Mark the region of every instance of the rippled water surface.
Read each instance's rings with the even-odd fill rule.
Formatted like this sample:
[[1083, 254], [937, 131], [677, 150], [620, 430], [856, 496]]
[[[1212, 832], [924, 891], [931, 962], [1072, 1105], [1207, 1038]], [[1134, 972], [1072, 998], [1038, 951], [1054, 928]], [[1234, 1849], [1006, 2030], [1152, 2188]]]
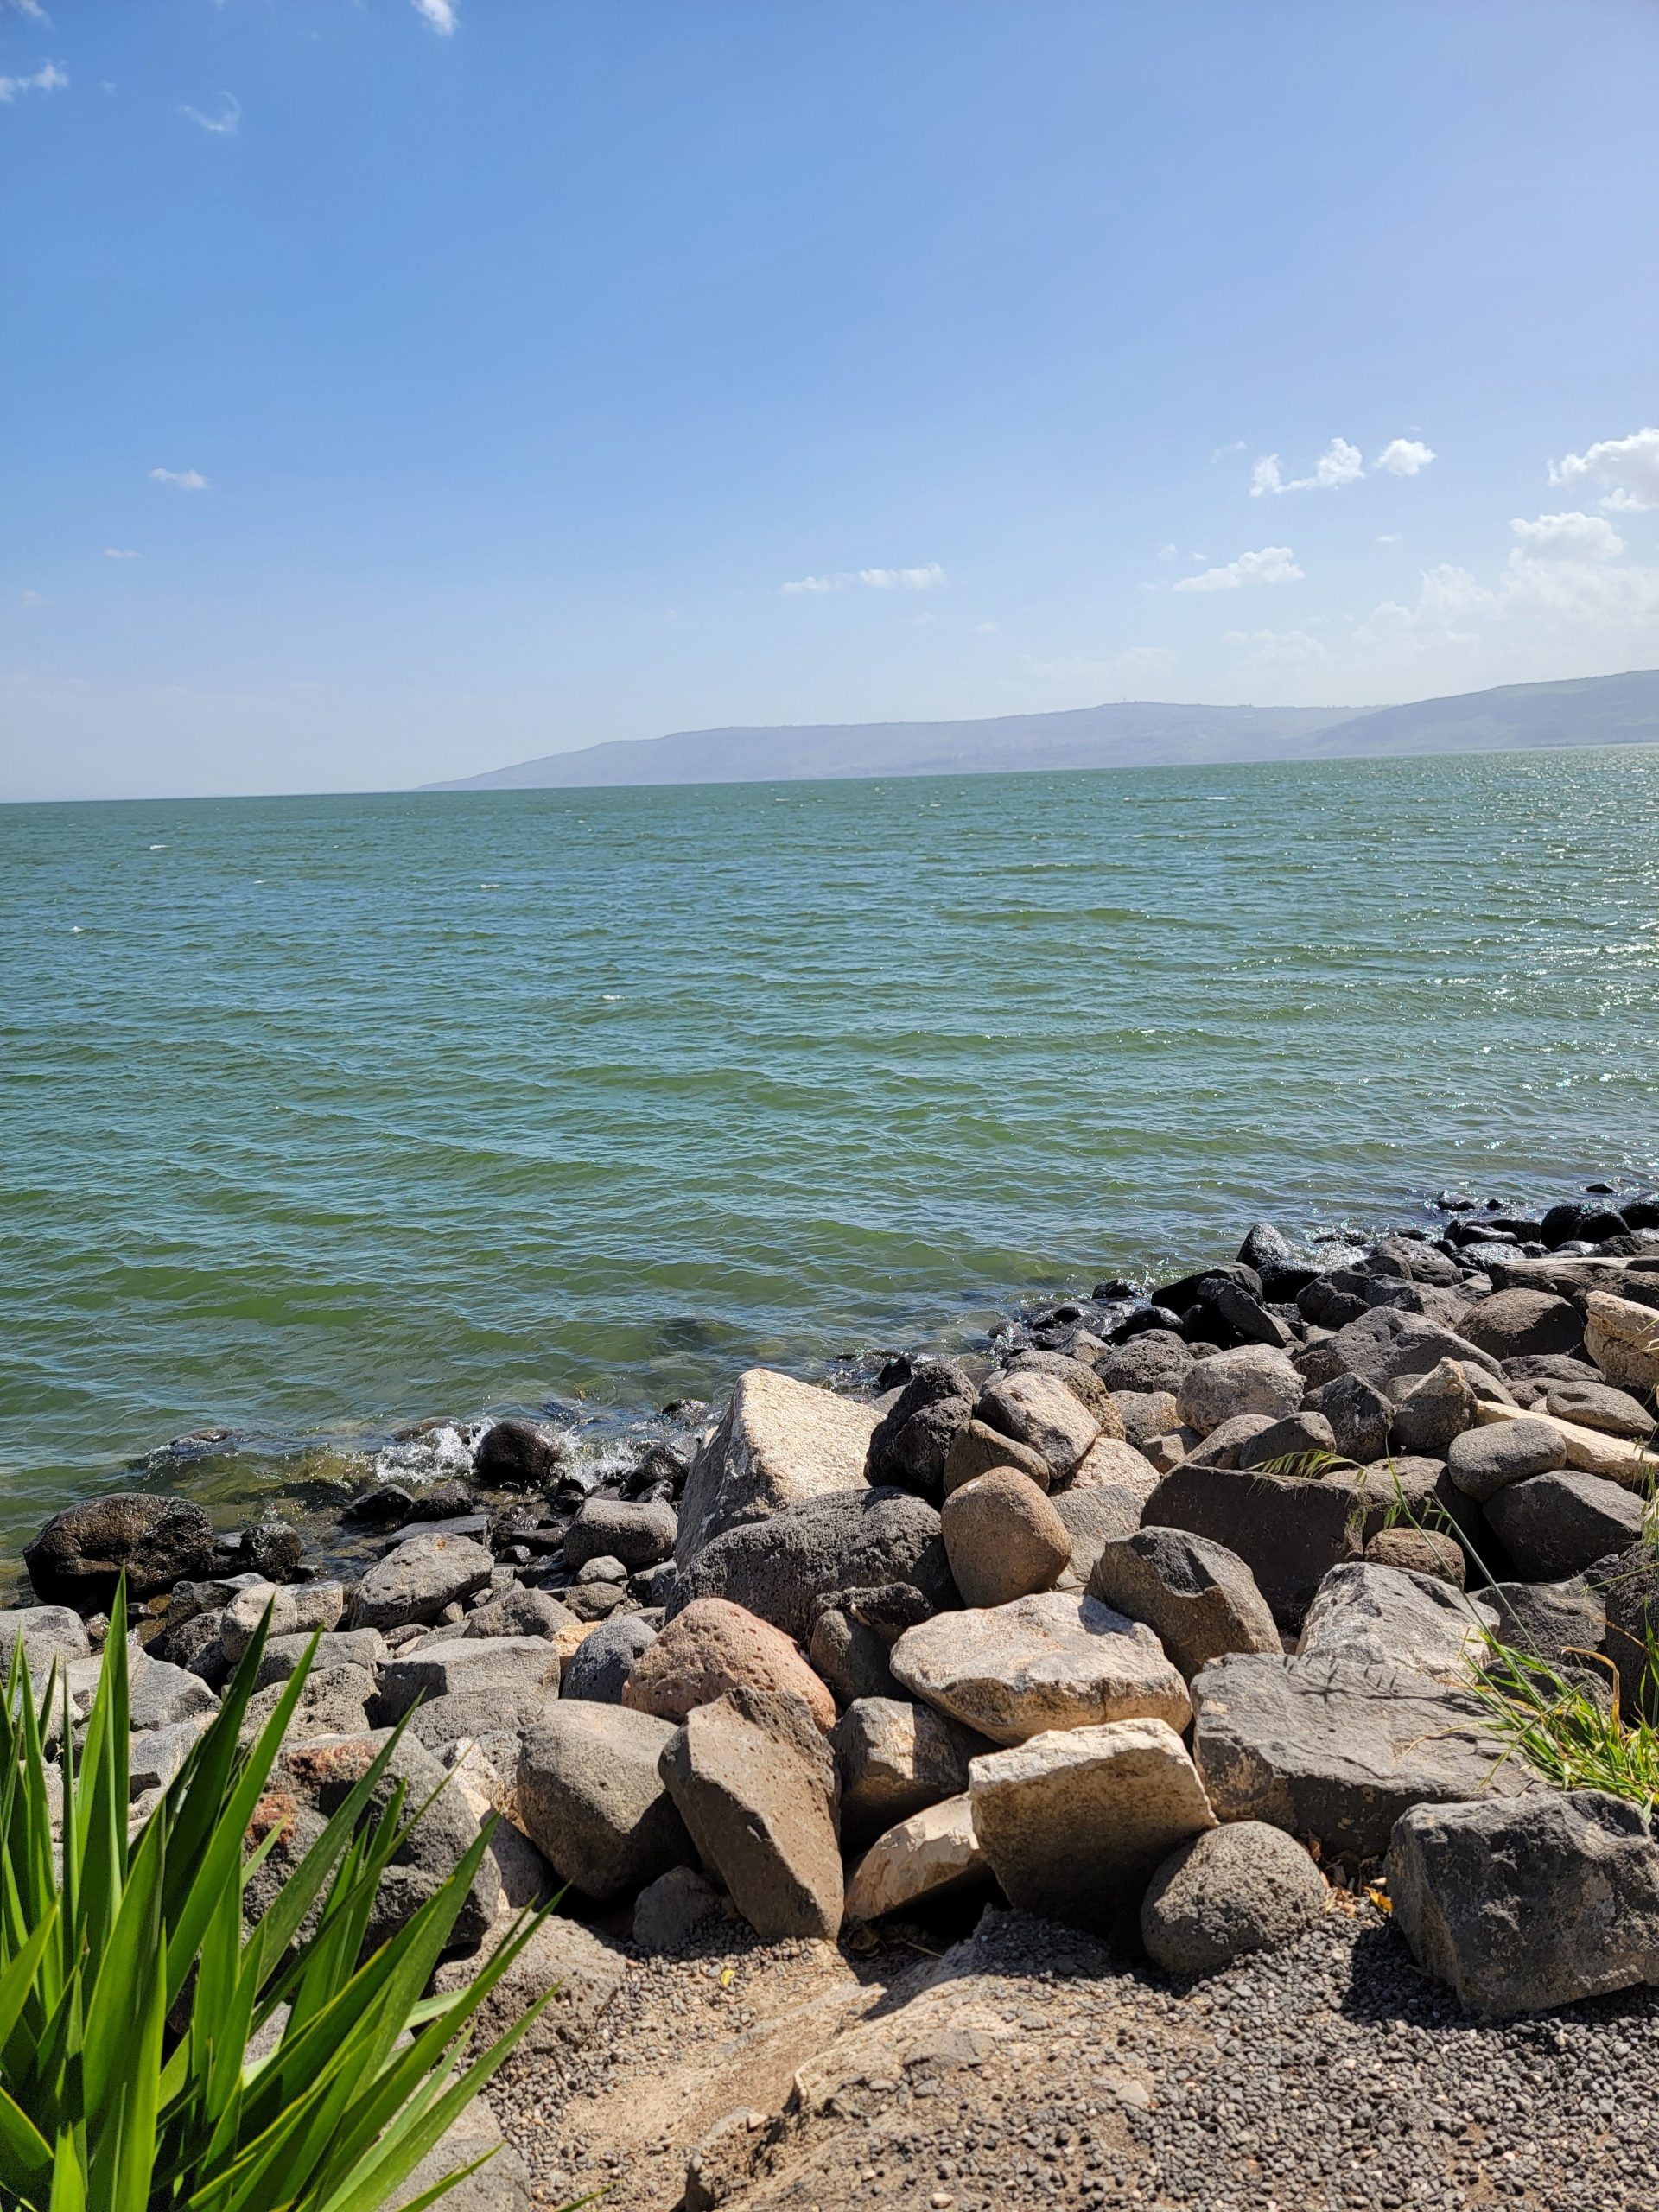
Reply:
[[155, 1478], [224, 1497], [287, 1452], [372, 1445], [403, 1421], [575, 1399], [619, 1417], [685, 1393], [707, 1396], [754, 1358], [813, 1367], [849, 1348], [950, 1339], [1015, 1297], [1226, 1246], [1263, 1213], [1293, 1227], [1408, 1208], [1449, 1179], [1515, 1197], [1659, 1163], [1659, 748], [1586, 753], [813, 785], [0, 808], [0, 1534], [9, 1548], [51, 1508], [204, 1424], [233, 1431], [222, 1450], [156, 1460]]

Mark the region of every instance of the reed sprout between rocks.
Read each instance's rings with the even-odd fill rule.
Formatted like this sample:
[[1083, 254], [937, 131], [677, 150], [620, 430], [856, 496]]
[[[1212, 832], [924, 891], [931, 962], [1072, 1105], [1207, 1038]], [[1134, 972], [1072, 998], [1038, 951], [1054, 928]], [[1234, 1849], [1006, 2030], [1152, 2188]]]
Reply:
[[[311, 1664], [309, 1650], [249, 1750], [238, 1744], [265, 1643], [269, 1616], [240, 1661], [217, 1716], [143, 1824], [129, 1834], [129, 1674], [124, 1595], [118, 1593], [85, 1734], [55, 1666], [38, 1707], [17, 1640], [0, 1718], [0, 2203], [39, 2212], [372, 2212], [401, 2188], [529, 2026], [540, 2005], [490, 2046], [468, 2056], [469, 2023], [534, 1930], [529, 1916], [459, 1996], [423, 1997], [489, 1840], [486, 1829], [447, 1882], [389, 1942], [361, 1957], [377, 1884], [410, 1828], [402, 1784], [382, 1789], [392, 1743], [383, 1745], [259, 1921], [245, 1925], [244, 1887], [282, 1827], [250, 1855], [245, 1839]], [[416, 2195], [410, 2212], [440, 2197], [470, 2166]]]

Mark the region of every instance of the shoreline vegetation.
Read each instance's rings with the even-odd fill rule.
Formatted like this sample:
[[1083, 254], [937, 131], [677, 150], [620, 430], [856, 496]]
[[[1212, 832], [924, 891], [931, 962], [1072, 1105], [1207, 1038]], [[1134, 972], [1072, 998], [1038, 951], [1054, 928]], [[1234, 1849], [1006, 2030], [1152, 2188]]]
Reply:
[[[611, 2183], [627, 2208], [871, 2202], [851, 2185], [791, 2196], [802, 2160], [823, 2153], [842, 2179], [849, 2129], [883, 2143], [880, 2093], [834, 2085], [905, 2081], [904, 2168], [931, 2207], [1030, 2178], [978, 2092], [1028, 2101], [1033, 2088], [992, 2029], [1014, 1985], [1042, 2031], [1109, 2004], [1178, 2044], [1251, 1990], [1295, 2045], [1299, 1975], [1323, 2008], [1421, 2037], [1430, 2094], [1465, 2062], [1433, 2043], [1441, 2030], [1580, 2009], [1590, 2045], [1659, 2031], [1659, 1616], [1654, 1492], [1659, 1465], [1659, 1192], [1598, 1184], [1534, 1215], [1447, 1189], [1415, 1221], [1310, 1251], [1258, 1222], [1230, 1256], [1143, 1288], [1121, 1279], [1005, 1323], [960, 1357], [896, 1354], [833, 1390], [765, 1367], [599, 1472], [555, 1426], [510, 1416], [480, 1428], [463, 1476], [365, 1484], [327, 1532], [271, 1516], [227, 1537], [191, 1499], [150, 1490], [90, 1498], [53, 1516], [25, 1550], [30, 1599], [0, 1614], [0, 1661], [67, 1691], [48, 1763], [95, 1709], [126, 1602], [131, 1821], [152, 1817], [234, 1697], [244, 1738], [282, 1713], [252, 1834], [248, 1910], [270, 1910], [356, 1777], [388, 1749], [398, 1790], [426, 1808], [359, 1898], [364, 1942], [386, 1940], [445, 1894], [435, 2001], [478, 1988], [477, 2034], [489, 2043], [542, 2004], [478, 2113], [491, 2212]], [[1069, 2202], [1214, 2200], [1213, 2140], [1171, 2049], [1041, 2118]], [[711, 2112], [707, 2050], [681, 2016], [733, 1987], [752, 1992], [734, 2027], [781, 2035], [793, 2056], [775, 2085]], [[1390, 2140], [1373, 2172], [1413, 2201], [1478, 2202], [1487, 2169], [1463, 2125]], [[926, 2108], [888, 2015], [978, 2074], [954, 2123]], [[1251, 2153], [1281, 2200], [1306, 2145], [1290, 2120]], [[605, 2103], [642, 2063], [637, 2119]]]

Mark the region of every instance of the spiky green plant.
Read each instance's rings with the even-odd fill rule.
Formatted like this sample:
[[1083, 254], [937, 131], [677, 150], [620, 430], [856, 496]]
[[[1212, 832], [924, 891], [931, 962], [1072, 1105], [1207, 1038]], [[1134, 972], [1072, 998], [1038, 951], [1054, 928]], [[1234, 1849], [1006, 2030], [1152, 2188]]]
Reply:
[[[93, 1705], [77, 1757], [68, 1692], [54, 1677], [38, 1709], [17, 1639], [0, 1718], [0, 2204], [36, 2212], [372, 2212], [398, 2190], [529, 2026], [539, 2005], [490, 2047], [468, 2055], [469, 2023], [534, 1929], [527, 1918], [460, 1996], [423, 1999], [488, 1841], [482, 1834], [443, 1886], [372, 1956], [360, 1957], [376, 1886], [409, 1829], [402, 1784], [375, 1810], [395, 1737], [376, 1756], [259, 1921], [244, 1923], [247, 1877], [281, 1837], [280, 1825], [250, 1854], [248, 1828], [303, 1687], [315, 1640], [250, 1750], [238, 1745], [269, 1625], [263, 1624], [236, 1670], [218, 1715], [136, 1834], [129, 1834], [129, 1676], [124, 1600], [117, 1595]], [[61, 1840], [56, 1843], [44, 1745], [60, 1710]], [[473, 2168], [467, 2166], [413, 2201], [424, 2207]]]

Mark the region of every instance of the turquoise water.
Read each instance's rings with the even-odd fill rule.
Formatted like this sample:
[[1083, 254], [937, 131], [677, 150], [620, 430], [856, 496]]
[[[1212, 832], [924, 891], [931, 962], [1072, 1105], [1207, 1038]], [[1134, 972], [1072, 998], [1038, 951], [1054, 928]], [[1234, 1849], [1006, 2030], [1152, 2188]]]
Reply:
[[756, 1358], [813, 1370], [839, 1351], [960, 1338], [1015, 1299], [1225, 1248], [1263, 1213], [1291, 1228], [1395, 1213], [1451, 1179], [1518, 1198], [1659, 1162], [1659, 748], [1586, 753], [858, 784], [0, 808], [0, 1537], [9, 1548], [50, 1509], [204, 1424], [234, 1432], [213, 1448], [155, 1459], [156, 1478], [218, 1497], [380, 1443], [398, 1423], [511, 1405], [577, 1404], [595, 1433], [683, 1393], [706, 1397]]

